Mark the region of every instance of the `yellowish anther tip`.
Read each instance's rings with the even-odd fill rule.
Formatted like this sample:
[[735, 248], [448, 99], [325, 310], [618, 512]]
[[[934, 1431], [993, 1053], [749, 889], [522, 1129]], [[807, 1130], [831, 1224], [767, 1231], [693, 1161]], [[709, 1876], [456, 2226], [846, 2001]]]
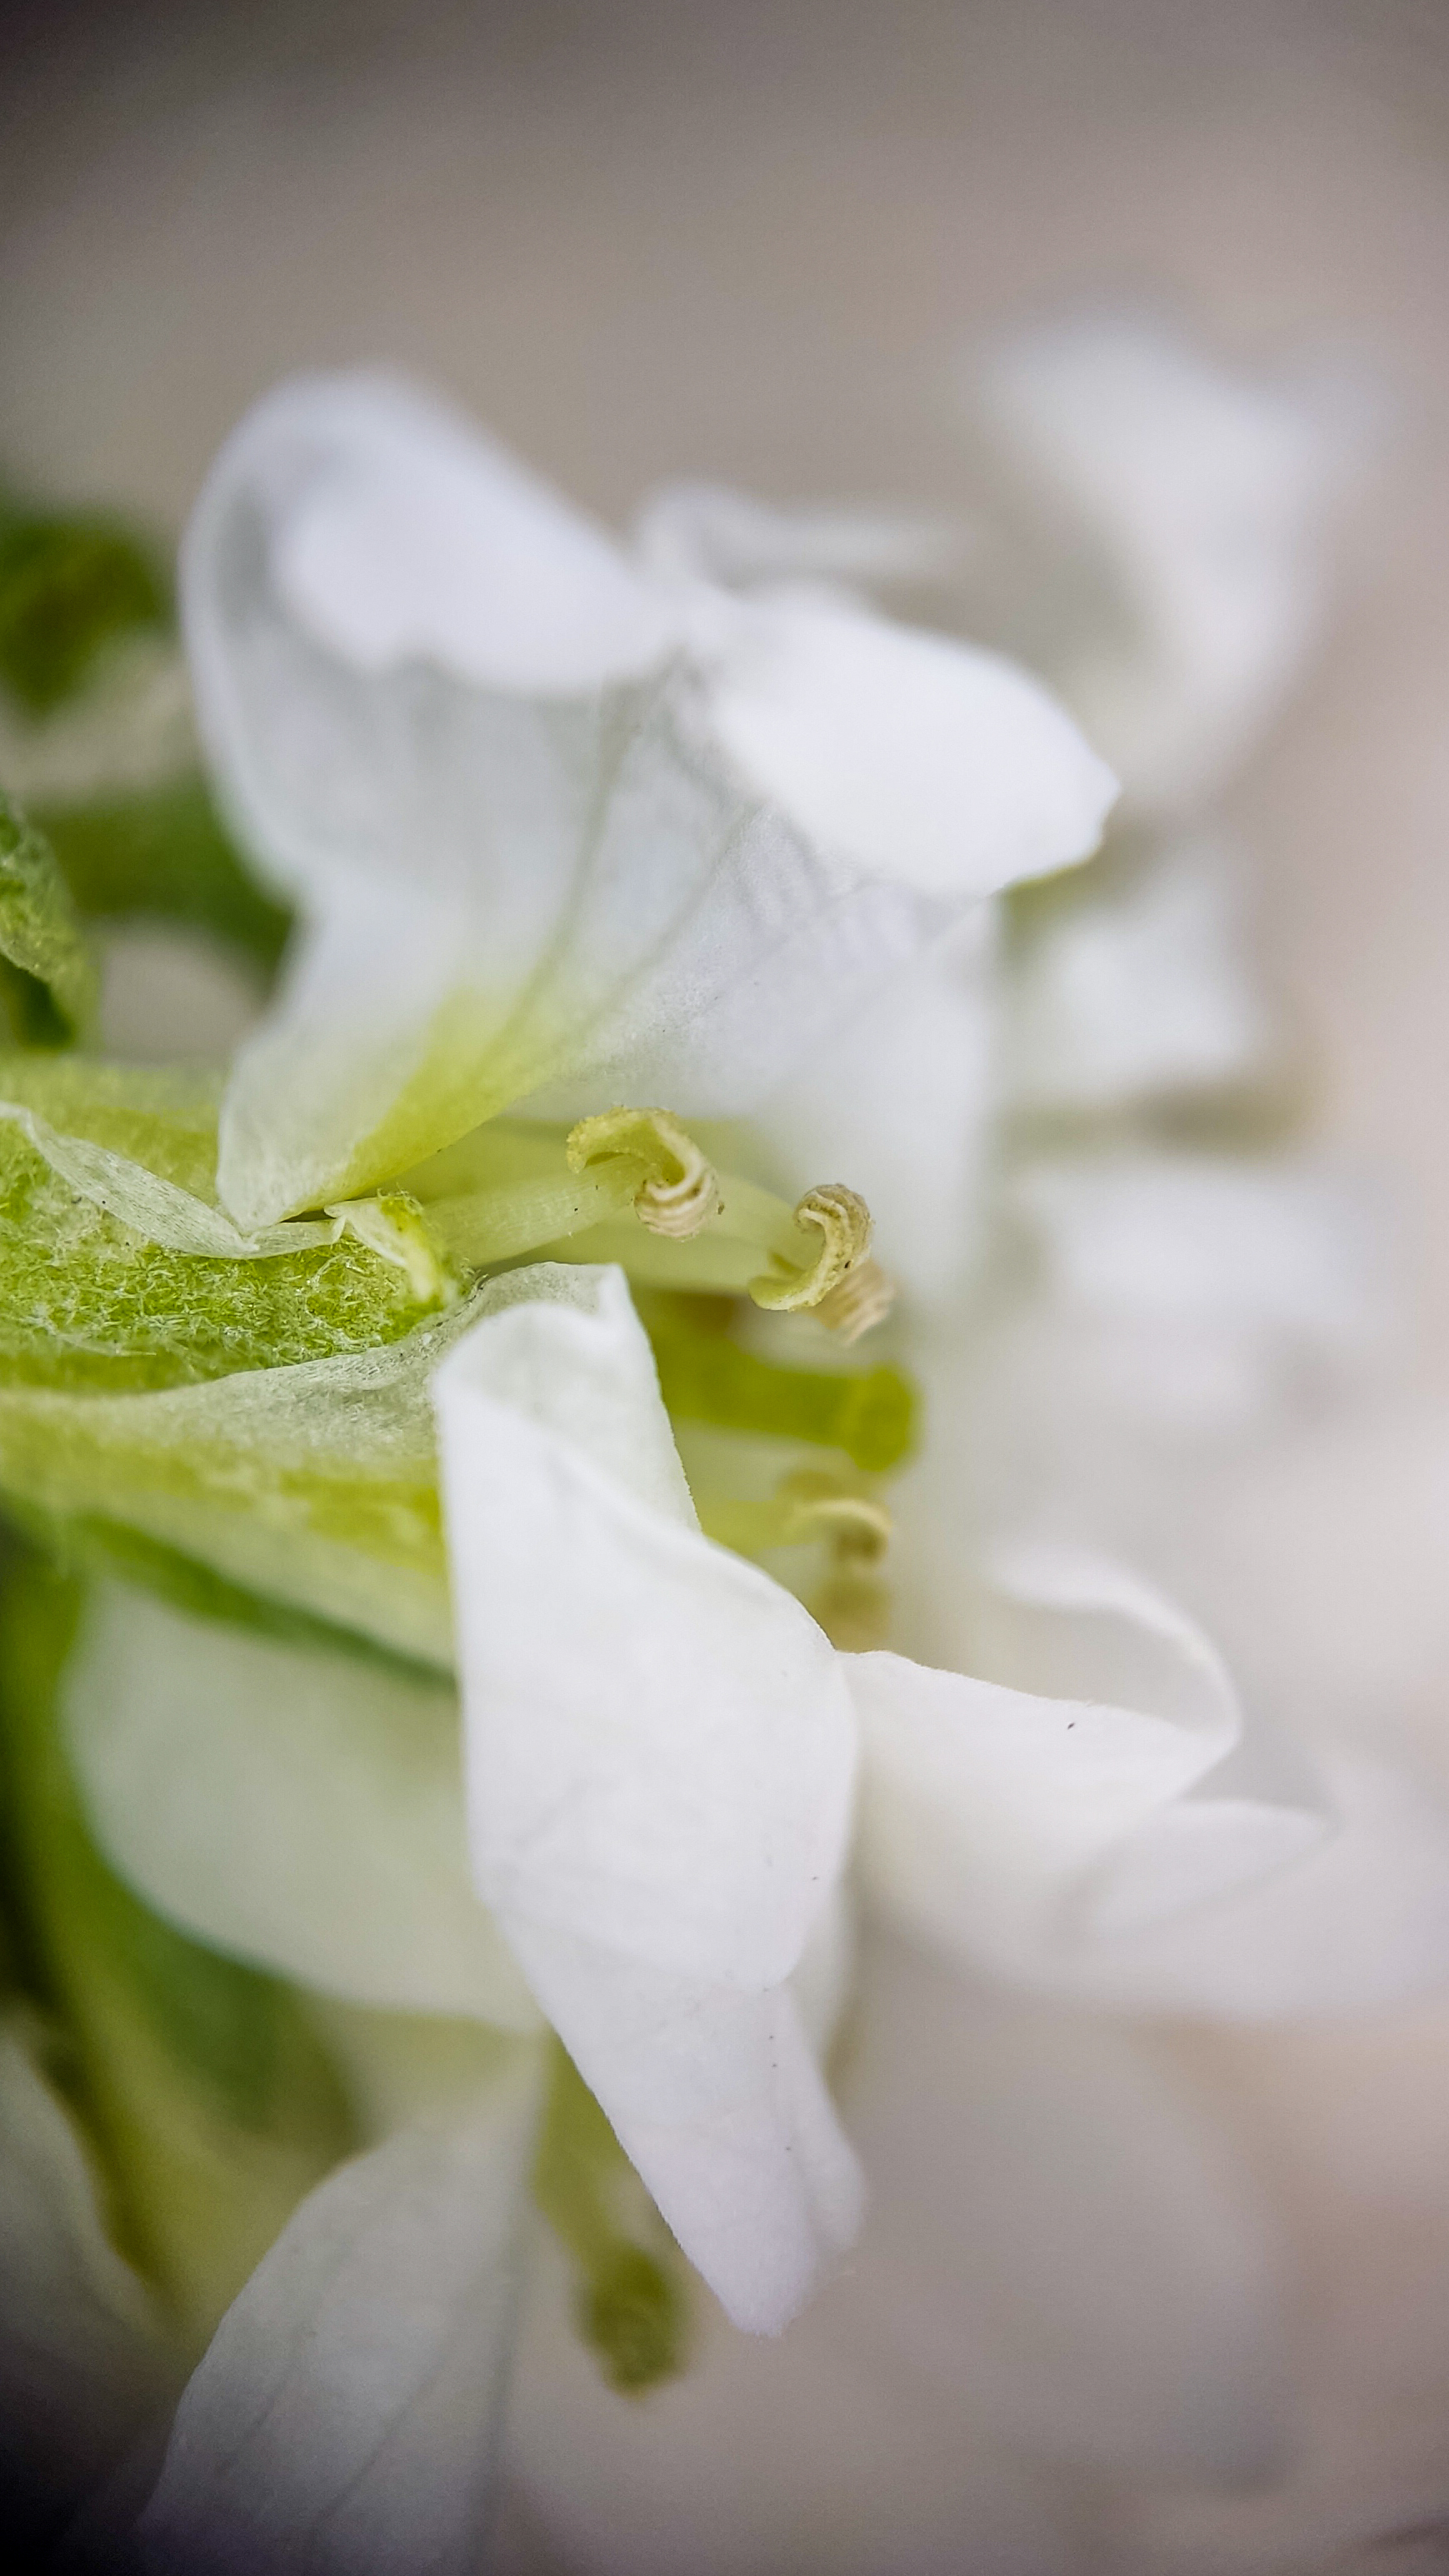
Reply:
[[817, 1315], [848, 1347], [883, 1320], [892, 1309], [897, 1292], [894, 1284], [873, 1258], [867, 1257], [847, 1272], [816, 1306]]
[[687, 1239], [699, 1233], [719, 1209], [720, 1195], [717, 1175], [698, 1145], [676, 1118], [665, 1110], [618, 1107], [579, 1122], [569, 1134], [566, 1151], [570, 1168], [577, 1173], [605, 1159], [620, 1157], [643, 1165], [642, 1176], [634, 1200], [635, 1214], [648, 1230], [671, 1239]]
[[819, 1307], [867, 1257], [873, 1225], [867, 1205], [857, 1192], [838, 1182], [818, 1185], [803, 1197], [794, 1211], [795, 1224], [803, 1231], [814, 1230], [823, 1238], [814, 1264], [793, 1270], [784, 1265], [750, 1283], [750, 1295], [760, 1305], [780, 1312]]

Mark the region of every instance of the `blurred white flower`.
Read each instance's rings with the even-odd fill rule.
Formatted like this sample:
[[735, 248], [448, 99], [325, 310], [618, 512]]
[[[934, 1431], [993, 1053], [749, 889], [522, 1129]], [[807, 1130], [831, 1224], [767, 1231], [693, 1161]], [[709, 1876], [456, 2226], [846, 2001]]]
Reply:
[[[6, 1110], [56, 1179], [172, 1251], [260, 1263], [335, 1245], [342, 1225], [442, 1312], [393, 1345], [126, 1395], [3, 1391], [5, 1474], [32, 1507], [185, 1557], [212, 1587], [170, 1599], [123, 1558], [89, 1593], [58, 1695], [72, 1769], [100, 1849], [158, 1918], [307, 1995], [347, 2067], [369, 2149], [312, 2188], [225, 2315], [182, 2400], [140, 2541], [150, 2566], [389, 2575], [476, 2563], [504, 2388], [551, 2026], [681, 2247], [739, 2327], [778, 2333], [856, 2239], [866, 2181], [821, 2068], [847, 1993], [856, 1909], [931, 1957], [1018, 2103], [967, 2138], [958, 2208], [921, 2164], [945, 2237], [918, 2329], [944, 2367], [969, 2299], [1001, 2302], [1017, 2437], [1251, 2467], [1271, 2445], [1241, 2399], [1271, 2376], [1256, 2200], [1117, 2033], [1064, 2039], [1053, 2008], [1256, 2017], [1372, 2006], [1449, 1972], [1449, 1836], [1389, 1772], [1315, 1766], [1237, 1693], [1200, 1629], [1096, 1546], [1120, 1420], [1241, 1414], [1284, 1352], [1354, 1350], [1373, 1302], [1331, 1179], [1293, 1158], [1180, 1150], [1165, 1109], [1253, 1094], [1278, 1073], [1273, 1024], [1239, 962], [1231, 886], [1211, 845], [1181, 838], [1000, 910], [1002, 889], [1076, 864], [1097, 842], [1115, 783], [1042, 684], [993, 654], [887, 621], [844, 587], [936, 573], [940, 532], [681, 489], [649, 504], [627, 549], [434, 404], [387, 379], [315, 378], [263, 402], [222, 452], [186, 540], [184, 598], [201, 723], [227, 811], [302, 928], [276, 1004], [241, 1050], [222, 1107], [216, 1193], [18, 1101]], [[1043, 507], [1012, 578], [1058, 554], [1039, 662], [1122, 760], [1139, 806], [1181, 811], [1251, 734], [1310, 631], [1331, 435], [1289, 395], [1232, 383], [1133, 325], [1024, 342], [996, 366], [990, 403]], [[841, 1438], [843, 1378], [747, 1342], [640, 1318], [660, 1291], [828, 1311], [864, 1277], [869, 1217], [903, 1296], [890, 1343], [926, 1386], [925, 1453], [899, 1489], [892, 1652], [877, 1643], [889, 1514], [870, 1475], [777, 1465]], [[551, 2186], [596, 2276], [619, 2254], [578, 2141]], [[754, 1389], [681, 1464], [669, 1408], [689, 1374]], [[1036, 2118], [1091, 2141], [1067, 2222], [1057, 2165], [1026, 2146]], [[834, 1569], [811, 1609], [778, 1579], [779, 1549], [810, 1543]], [[1094, 2287], [1123, 2258], [1155, 2286], [1094, 2334]], [[1160, 2366], [1160, 2283], [1204, 2322]], [[1010, 2314], [1028, 2282], [1048, 2361]], [[764, 1498], [745, 1434], [775, 1449]], [[1000, 2265], [960, 2250], [981, 2225]]]

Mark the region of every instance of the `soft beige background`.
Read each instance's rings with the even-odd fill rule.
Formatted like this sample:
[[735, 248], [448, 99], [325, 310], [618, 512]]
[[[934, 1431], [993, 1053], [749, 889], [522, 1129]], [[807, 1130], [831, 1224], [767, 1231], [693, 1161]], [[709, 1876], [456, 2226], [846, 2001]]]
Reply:
[[[1449, 1083], [1449, 307], [1449, 10], [1442, 0], [714, 0], [533, 0], [503, 8], [411, 0], [255, 0], [233, 8], [8, 3], [0, 26], [0, 455], [55, 490], [122, 497], [178, 523], [214, 444], [250, 396], [295, 365], [385, 355], [433, 372], [580, 496], [618, 515], [652, 477], [683, 469], [790, 494], [952, 501], [962, 472], [950, 406], [954, 354], [975, 329], [1081, 286], [1159, 289], [1229, 348], [1273, 350], [1322, 335], [1379, 364], [1399, 388], [1400, 426], [1381, 491], [1350, 549], [1340, 627], [1298, 703], [1232, 801], [1261, 858], [1266, 933], [1285, 994], [1322, 1044], [1331, 1130], [1390, 1185], [1405, 1236], [1414, 1335], [1392, 1378], [1345, 1419], [1301, 1432], [1207, 1539], [1259, 1687], [1415, 1746], [1448, 1775], [1449, 1213], [1442, 1148]], [[721, 2342], [696, 2381], [626, 2420], [597, 2398], [546, 2297], [532, 2317], [517, 2422], [508, 2548], [519, 2570], [617, 2568], [622, 2576], [1043, 2576], [1449, 2568], [1449, 2008], [1364, 2033], [1183, 2040], [1178, 2065], [1213, 2091], [1275, 2195], [1288, 2242], [1302, 2454], [1278, 2492], [1229, 2500], [1158, 2495], [1016, 2460], [986, 2396], [898, 2366], [874, 2331], [865, 2276], [769, 2353]], [[946, 2047], [919, 1980], [885, 1955], [871, 1973], [923, 2051]], [[888, 2069], [876, 2151], [889, 2155], [892, 2108]]]

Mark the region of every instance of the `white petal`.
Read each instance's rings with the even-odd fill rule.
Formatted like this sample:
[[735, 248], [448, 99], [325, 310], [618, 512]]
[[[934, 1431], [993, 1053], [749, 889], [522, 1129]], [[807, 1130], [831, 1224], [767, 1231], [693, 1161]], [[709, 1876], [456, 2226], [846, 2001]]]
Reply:
[[207, 514], [223, 508], [228, 488], [245, 487], [269, 524], [273, 574], [279, 599], [314, 640], [360, 671], [380, 672], [410, 662], [429, 662], [485, 686], [549, 695], [578, 693], [651, 668], [670, 643], [671, 619], [660, 591], [634, 570], [621, 546], [506, 453], [437, 401], [388, 376], [364, 375], [294, 379], [257, 406], [224, 450], [190, 542], [200, 549], [208, 543]]
[[1122, 1924], [1170, 1914], [1295, 1857], [1324, 1832], [1322, 1816], [1295, 1776], [1280, 1786], [1273, 1770], [1244, 1797], [1222, 1767], [1240, 1740], [1241, 1718], [1228, 1676], [1202, 1634], [1160, 1597], [1120, 1571], [1063, 1551], [1036, 1550], [1009, 1565], [968, 1609], [973, 1675], [939, 1671], [881, 1653], [852, 1659], [852, 1683], [867, 1737], [860, 1845], [867, 1886], [878, 1905], [953, 1956], [1067, 1988]]
[[1121, 893], [1102, 892], [1043, 925], [1018, 961], [1012, 982], [1010, 1066], [1011, 1088], [1025, 1106], [1107, 1108], [1148, 1092], [1226, 1082], [1262, 1072], [1271, 1060], [1275, 1040], [1266, 1006], [1250, 981], [1243, 958], [1236, 885], [1228, 856], [1216, 843], [1198, 840], [1177, 845]]
[[1093, 2000], [1116, 2008], [1251, 2020], [1326, 2019], [1384, 2011], [1408, 1999], [1449, 1989], [1449, 1806], [1429, 1784], [1368, 1756], [1346, 1750], [1319, 1756], [1330, 1801], [1330, 1830], [1288, 1868], [1262, 1871], [1199, 1907], [1154, 1923], [1148, 1936], [1124, 1924], [1121, 1938], [1103, 1941], [1076, 1982]]
[[[757, 2323], [761, 2290], [748, 2245], [766, 2236], [795, 2305], [831, 2228], [832, 2184], [816, 2178], [818, 2134], [848, 2169], [829, 2109], [792, 2037], [774, 2069], [767, 2034], [794, 2026], [778, 1996], [840, 1876], [856, 1758], [852, 1712], [837, 1658], [792, 1597], [700, 1536], [672, 1447], [647, 1345], [618, 1272], [526, 1273], [550, 1294], [487, 1320], [435, 1380], [463, 1688], [474, 1870], [547, 2009], [692, 2256], [733, 2314]], [[739, 2169], [729, 2208], [714, 2213], [693, 2180], [712, 2156], [716, 2174]]]
[[164, 2576], [366, 2576], [472, 2576], [484, 2541], [514, 2303], [515, 2228], [536, 2107], [535, 2064], [527, 2051], [490, 2089], [451, 2114], [419, 2121], [371, 2152], [340, 2167], [304, 2201], [223, 2320], [182, 2399], [160, 2480], [140, 2526], [146, 2566]]
[[[1026, 333], [996, 348], [979, 374], [975, 400], [1010, 469], [1034, 483], [1041, 506], [1059, 516], [1063, 601], [1061, 628], [1042, 659], [1090, 733], [1121, 771], [1130, 794], [1178, 804], [1205, 794], [1272, 712], [1305, 652], [1322, 607], [1325, 521], [1353, 459], [1355, 425], [1334, 386], [1233, 374], [1151, 319], [1102, 312]], [[1094, 623], [1080, 618], [1082, 570], [1096, 550], [1101, 595]]]
[[825, 2264], [854, 2240], [865, 2196], [859, 2167], [838, 2123], [789, 1986], [745, 1994], [714, 1982], [651, 1969], [599, 1946], [516, 1916], [511, 1933], [532, 1984], [681, 2246], [742, 2331], [778, 2333], [807, 2301]]
[[995, 655], [885, 621], [827, 595], [782, 592], [739, 608], [721, 628], [718, 655], [705, 683], [709, 724], [758, 791], [778, 803], [810, 839], [856, 865], [937, 897], [980, 896], [1082, 859], [1096, 846], [1118, 786], [1057, 703], [1020, 669]]
[[1033, 1163], [1018, 1174], [1014, 1194], [1045, 1243], [1053, 1286], [1066, 1302], [1085, 1313], [1128, 1320], [1234, 1331], [1340, 1350], [1363, 1345], [1383, 1319], [1382, 1249], [1372, 1207], [1342, 1172], [1306, 1156], [1264, 1158], [1122, 1152], [1088, 1162]]
[[457, 1697], [449, 1686], [360, 1653], [293, 1646], [239, 1627], [186, 1616], [150, 1595], [118, 1585], [97, 1586], [65, 1682], [66, 1737], [92, 1828], [115, 1868], [157, 1911], [213, 1946], [338, 1997], [398, 2009], [466, 2015], [515, 2031], [535, 2028], [538, 2018], [509, 1951], [471, 1886], [465, 1837]]

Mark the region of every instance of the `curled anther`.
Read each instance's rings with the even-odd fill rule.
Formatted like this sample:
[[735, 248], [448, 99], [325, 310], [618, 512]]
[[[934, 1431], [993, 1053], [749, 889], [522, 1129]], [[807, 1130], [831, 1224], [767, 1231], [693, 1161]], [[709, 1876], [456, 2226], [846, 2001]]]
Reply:
[[758, 1305], [779, 1312], [819, 1307], [868, 1255], [872, 1229], [871, 1213], [860, 1195], [842, 1183], [825, 1183], [812, 1188], [793, 1210], [796, 1227], [818, 1231], [822, 1239], [814, 1264], [793, 1267], [776, 1251], [774, 1270], [750, 1281], [749, 1294]]
[[816, 1314], [848, 1347], [885, 1318], [895, 1304], [896, 1286], [872, 1256], [867, 1256], [845, 1274], [817, 1305]]
[[633, 1205], [639, 1221], [651, 1232], [677, 1241], [698, 1235], [720, 1208], [720, 1190], [714, 1169], [680, 1122], [665, 1110], [618, 1107], [580, 1121], [570, 1132], [566, 1149], [569, 1168], [578, 1174], [596, 1163], [618, 1157], [643, 1166]]
[[785, 1479], [778, 1492], [791, 1516], [788, 1537], [796, 1541], [823, 1540], [837, 1566], [876, 1564], [889, 1546], [893, 1524], [889, 1509], [875, 1497], [850, 1490], [831, 1477], [805, 1470]]

